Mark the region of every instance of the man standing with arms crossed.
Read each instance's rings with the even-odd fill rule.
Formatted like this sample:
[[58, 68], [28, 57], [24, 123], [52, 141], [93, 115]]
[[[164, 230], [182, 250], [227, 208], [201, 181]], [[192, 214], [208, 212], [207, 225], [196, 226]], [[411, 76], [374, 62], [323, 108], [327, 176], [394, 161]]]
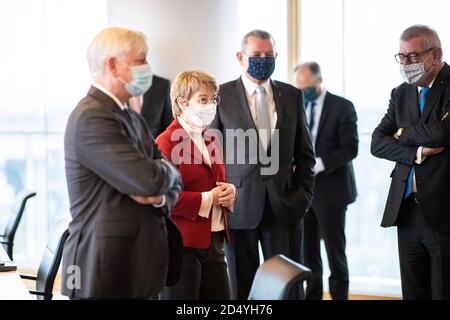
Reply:
[[[93, 82], [86, 97], [82, 99], [69, 118], [65, 134], [65, 155], [66, 173], [72, 219], [69, 228], [70, 235], [64, 248], [62, 293], [73, 299], [144, 299], [155, 298], [164, 286], [174, 282], [181, 263], [173, 259], [181, 255], [180, 235], [167, 217], [181, 190], [180, 178], [176, 169], [163, 158], [150, 133], [143, 118], [125, 104], [130, 97], [142, 95], [149, 87], [151, 74], [146, 58], [148, 48], [146, 38], [142, 33], [122, 28], [108, 28], [97, 35], [88, 50], [88, 60]], [[71, 276], [78, 276], [78, 281], [70, 282]], [[70, 274], [77, 269], [77, 274]]]
[[405, 82], [392, 90], [389, 106], [386, 114], [372, 135], [371, 151], [374, 156], [396, 162], [395, 167], [391, 175], [392, 179], [382, 223], [383, 227], [397, 226], [403, 299], [450, 299], [450, 165], [448, 113], [450, 106], [450, 67], [441, 60], [443, 55], [440, 41], [436, 31], [424, 25], [415, 25], [404, 30], [400, 38], [400, 50], [395, 56]]

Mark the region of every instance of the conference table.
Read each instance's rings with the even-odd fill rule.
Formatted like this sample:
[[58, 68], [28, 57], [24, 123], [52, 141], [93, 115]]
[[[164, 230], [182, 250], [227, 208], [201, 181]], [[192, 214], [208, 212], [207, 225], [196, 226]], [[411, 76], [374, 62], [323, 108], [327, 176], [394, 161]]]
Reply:
[[[0, 300], [33, 300], [36, 298], [30, 294], [23, 281], [20, 277], [18, 271], [7, 271], [5, 272], [0, 272]], [[3, 247], [0, 244], [0, 261], [10, 261], [8, 256]]]

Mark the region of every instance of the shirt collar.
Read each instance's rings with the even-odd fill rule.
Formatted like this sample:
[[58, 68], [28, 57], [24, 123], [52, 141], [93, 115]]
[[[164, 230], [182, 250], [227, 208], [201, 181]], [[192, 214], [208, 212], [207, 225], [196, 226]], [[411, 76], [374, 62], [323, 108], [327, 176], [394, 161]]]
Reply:
[[[245, 90], [247, 91], [248, 95], [252, 96], [258, 86], [259, 85], [249, 79], [245, 74], [241, 74], [243, 75], [241, 76]], [[260, 84], [265, 90], [268, 95], [272, 90], [271, 86], [270, 79], [267, 80]]]
[[[430, 83], [427, 87], [431, 89], [437, 77], [437, 74], [435, 77]], [[425, 87], [418, 87], [419, 94], [420, 94], [420, 90]], [[441, 71], [443, 67], [443, 64], [439, 72], [438, 71], [438, 75], [440, 71]]]
[[316, 104], [320, 105], [324, 103], [325, 98], [327, 91], [325, 88], [322, 88], [322, 92], [321, 93], [316, 99], [316, 101], [315, 99]]
[[180, 116], [177, 117], [178, 121], [182, 127], [190, 136], [197, 135], [202, 133], [203, 129], [197, 128], [190, 125]]
[[[435, 77], [427, 87], [431, 89], [433, 85], [434, 81], [435, 83], [436, 78]], [[418, 87], [418, 90], [420, 94], [421, 89], [425, 88], [423, 87]]]
[[[323, 105], [327, 91], [325, 88], [322, 88], [322, 92], [321, 93], [314, 101], [315, 102], [315, 106], [322, 105]], [[310, 102], [306, 103], [305, 102], [305, 107], [307, 107], [312, 103]]]
[[107, 95], [113, 99], [115, 103], [119, 106], [121, 110], [125, 110], [128, 108], [127, 105], [122, 104], [120, 100], [112, 93], [107, 89], [99, 84], [94, 82], [94, 83], [91, 85]]

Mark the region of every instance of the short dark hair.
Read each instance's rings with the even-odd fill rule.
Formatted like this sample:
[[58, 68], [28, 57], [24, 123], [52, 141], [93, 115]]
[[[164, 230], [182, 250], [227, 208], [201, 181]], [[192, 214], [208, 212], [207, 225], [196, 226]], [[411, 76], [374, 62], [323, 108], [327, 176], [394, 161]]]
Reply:
[[246, 49], [248, 42], [248, 38], [252, 36], [262, 40], [270, 39], [272, 42], [272, 43], [275, 50], [275, 41], [272, 35], [268, 32], [263, 30], [257, 29], [256, 29], [249, 32], [242, 38], [241, 43], [241, 50], [243, 53]]

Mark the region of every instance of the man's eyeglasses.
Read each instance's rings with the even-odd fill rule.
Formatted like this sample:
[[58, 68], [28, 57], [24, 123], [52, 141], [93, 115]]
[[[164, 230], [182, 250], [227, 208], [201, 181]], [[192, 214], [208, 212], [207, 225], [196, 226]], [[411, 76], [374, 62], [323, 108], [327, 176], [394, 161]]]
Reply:
[[399, 53], [395, 55], [395, 58], [398, 63], [404, 63], [405, 61], [406, 60], [410, 62], [411, 63], [418, 63], [419, 59], [420, 56], [433, 50], [434, 50], [434, 48], [430, 48], [418, 53], [410, 53], [406, 55], [405, 54]]

